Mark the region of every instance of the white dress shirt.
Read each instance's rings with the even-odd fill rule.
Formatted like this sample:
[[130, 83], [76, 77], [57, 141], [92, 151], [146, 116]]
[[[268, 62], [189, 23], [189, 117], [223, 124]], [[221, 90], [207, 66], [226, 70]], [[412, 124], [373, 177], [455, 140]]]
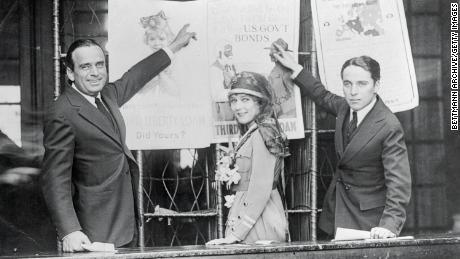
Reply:
[[[374, 106], [375, 105], [377, 100], [376, 96], [374, 96], [372, 100], [368, 105], [364, 107], [360, 110], [357, 111], [357, 126], [359, 126], [361, 122], [362, 122], [365, 117], [370, 111]], [[352, 114], [353, 111], [350, 107], [350, 114]], [[350, 117], [350, 122], [352, 118], [352, 116], [351, 115]]]
[[[366, 106], [361, 109], [362, 110], [357, 111], [357, 126], [359, 126], [362, 121], [365, 117], [370, 111], [374, 106], [377, 100], [376, 96], [374, 96], [371, 102]], [[301, 65], [297, 64], [297, 65], [293, 70], [292, 75], [291, 73], [291, 78], [294, 79], [297, 77], [303, 68]], [[353, 111], [350, 107], [350, 115], [351, 115]], [[350, 121], [352, 120], [352, 116], [350, 116]]]

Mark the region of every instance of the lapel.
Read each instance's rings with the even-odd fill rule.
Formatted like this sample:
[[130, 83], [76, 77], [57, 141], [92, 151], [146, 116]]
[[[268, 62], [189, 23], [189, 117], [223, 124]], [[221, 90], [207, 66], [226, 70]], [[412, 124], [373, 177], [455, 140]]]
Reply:
[[118, 106], [116, 102], [110, 98], [105, 95], [104, 92], [101, 92], [101, 96], [104, 102], [114, 118], [121, 136], [122, 142], [125, 138], [126, 134], [126, 130], [122, 116]]
[[336, 134], [335, 135], [335, 139], [336, 149], [339, 155], [339, 157], [342, 157], [343, 155], [344, 150], [343, 143], [343, 136], [342, 132], [344, 121], [346, 117], [346, 115], [349, 109], [349, 105], [345, 105], [346, 108], [340, 110], [337, 116], [336, 126], [335, 130]]
[[[112, 139], [121, 146], [123, 146], [118, 135], [111, 124], [104, 115], [100, 112], [79, 93], [71, 87], [67, 87], [65, 90], [64, 95], [66, 95], [71, 105], [78, 108], [79, 115], [81, 116], [101, 131]], [[118, 119], [116, 124], [119, 124]]]
[[374, 138], [384, 125], [385, 113], [385, 107], [381, 99], [378, 97], [377, 101], [375, 105], [362, 121], [356, 130], [356, 132], [350, 142], [345, 149], [342, 156], [341, 161], [343, 163], [350, 161], [361, 149], [365, 147], [368, 142], [373, 138]]
[[102, 90], [101, 95], [104, 101], [111, 113], [114, 118], [118, 128], [122, 143], [122, 146], [125, 154], [133, 160], [136, 161], [130, 150], [127, 147], [125, 142], [126, 136], [126, 130], [123, 118], [117, 103], [111, 98], [103, 91]]

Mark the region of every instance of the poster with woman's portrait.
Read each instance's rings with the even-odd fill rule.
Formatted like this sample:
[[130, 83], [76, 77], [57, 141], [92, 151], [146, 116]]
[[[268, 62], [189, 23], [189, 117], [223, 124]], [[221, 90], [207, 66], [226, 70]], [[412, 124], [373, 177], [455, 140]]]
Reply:
[[190, 24], [188, 31], [195, 31], [198, 36], [196, 41], [192, 41], [190, 45], [175, 54], [170, 65], [158, 75], [147, 83], [129, 102], [122, 106], [121, 110], [127, 127], [127, 144], [130, 149], [161, 149], [184, 148], [197, 148], [209, 146], [211, 130], [211, 124], [209, 94], [207, 83], [206, 36], [206, 28], [205, 3], [200, 1], [181, 2], [167, 1], [135, 0], [131, 1], [111, 0], [109, 4], [109, 39], [108, 43], [110, 80], [116, 80], [133, 65], [142, 59], [168, 45], [173, 41], [175, 36], [184, 24]]

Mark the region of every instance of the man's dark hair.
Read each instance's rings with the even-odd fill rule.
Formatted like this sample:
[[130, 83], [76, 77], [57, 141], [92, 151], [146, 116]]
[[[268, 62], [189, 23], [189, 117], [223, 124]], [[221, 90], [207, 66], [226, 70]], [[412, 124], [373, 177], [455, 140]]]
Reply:
[[376, 82], [380, 80], [380, 66], [378, 62], [372, 58], [368, 56], [358, 56], [360, 57], [355, 57], [348, 60], [343, 64], [341, 71], [341, 76], [343, 79], [343, 72], [347, 67], [352, 65], [360, 67], [367, 71], [371, 73], [371, 78]]
[[72, 57], [73, 53], [77, 48], [87, 46], [98, 46], [102, 51], [103, 49], [95, 40], [91, 39], [78, 39], [71, 44], [67, 52], [65, 59], [65, 65], [73, 71], [74, 69], [74, 63]]

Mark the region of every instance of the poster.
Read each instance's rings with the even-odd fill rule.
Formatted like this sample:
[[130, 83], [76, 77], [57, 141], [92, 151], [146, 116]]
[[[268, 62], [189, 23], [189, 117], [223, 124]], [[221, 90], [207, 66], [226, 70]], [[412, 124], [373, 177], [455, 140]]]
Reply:
[[197, 148], [209, 146], [211, 131], [211, 119], [208, 115], [210, 110], [209, 93], [207, 83], [206, 46], [206, 28], [205, 3], [201, 1], [180, 2], [166, 1], [136, 0], [128, 2], [121, 0], [110, 0], [109, 5], [109, 39], [108, 44], [110, 81], [116, 80], [133, 65], [150, 54], [169, 44], [184, 24], [190, 24], [189, 31], [196, 31], [199, 40], [193, 42], [187, 47], [176, 53], [170, 66], [149, 82], [127, 103], [121, 107], [127, 130], [127, 144], [130, 149], [154, 149]]
[[[208, 146], [212, 143], [227, 142], [231, 139], [236, 140], [239, 134], [227, 101], [228, 81], [235, 74], [244, 71], [258, 72], [269, 78], [273, 73], [274, 65], [269, 56], [271, 43], [281, 37], [292, 51], [298, 50], [299, 0], [282, 1], [272, 0], [265, 1], [261, 0], [246, 1], [240, 0], [202, 0], [182, 2], [154, 0], [136, 0], [132, 1], [112, 0], [109, 3], [109, 39], [107, 48], [109, 52], [109, 71], [110, 81], [116, 80], [135, 63], [170, 43], [183, 24], [190, 24], [189, 30], [197, 33], [197, 40], [177, 53], [168, 68], [149, 82], [128, 102], [121, 109], [127, 128], [127, 144], [130, 149], [160, 149], [199, 148]], [[280, 103], [278, 109], [280, 124], [290, 138], [300, 138], [304, 137], [300, 96], [299, 90], [293, 86], [283, 95], [279, 94]]]
[[208, 2], [208, 12], [209, 80], [212, 96], [213, 142], [227, 142], [231, 139], [235, 139], [238, 135], [238, 127], [233, 118], [227, 99], [227, 94], [230, 88], [229, 81], [234, 74], [244, 71], [256, 72], [262, 74], [268, 78], [274, 95], [275, 109], [279, 119], [280, 125], [289, 138], [304, 138], [304, 130], [302, 116], [300, 92], [294, 85], [284, 85], [280, 78], [283, 76], [270, 58], [270, 47], [273, 42], [281, 38], [287, 44], [288, 50], [298, 51], [299, 11], [299, 2], [295, 0], [284, 1], [272, 0], [255, 0], [251, 1], [239, 0], [216, 0]]
[[418, 106], [418, 93], [414, 68], [407, 28], [403, 4], [401, 0], [314, 0], [311, 2], [317, 49], [319, 72], [321, 79], [331, 92], [343, 96], [341, 76], [340, 71], [344, 62], [353, 57], [364, 55], [370, 56], [379, 62], [381, 69], [381, 83], [379, 94], [387, 106], [394, 112], [404, 111]]

